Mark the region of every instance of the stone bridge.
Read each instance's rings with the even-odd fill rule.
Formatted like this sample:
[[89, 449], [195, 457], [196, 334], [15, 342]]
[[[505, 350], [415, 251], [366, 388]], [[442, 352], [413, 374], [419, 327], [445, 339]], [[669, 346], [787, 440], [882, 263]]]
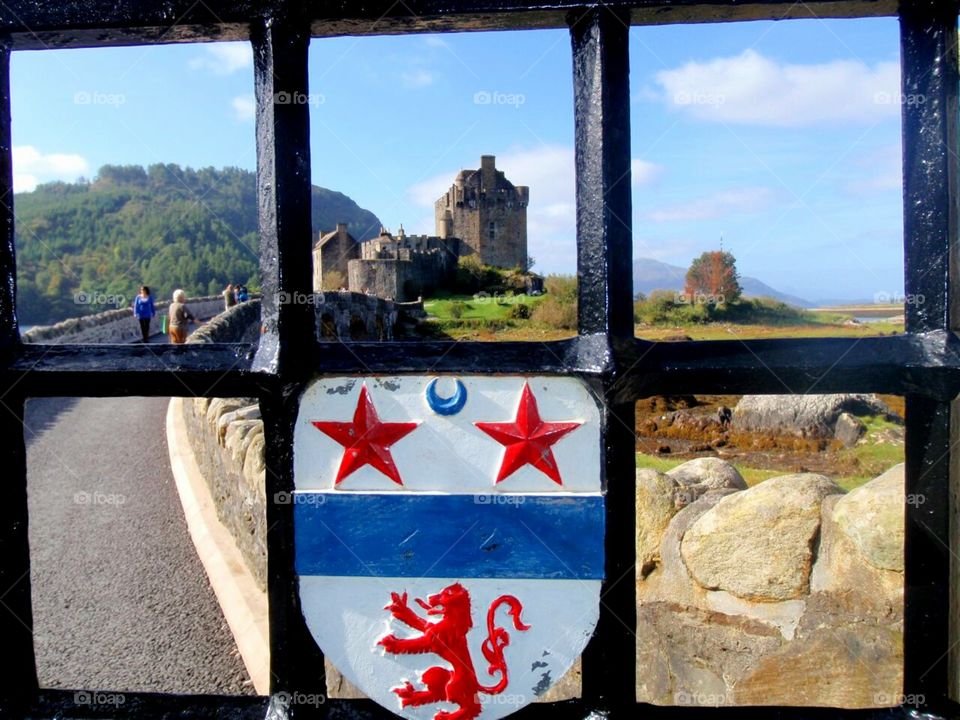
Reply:
[[397, 323], [405, 318], [416, 319], [425, 316], [422, 300], [414, 302], [396, 302], [371, 295], [346, 291], [314, 294], [319, 340], [392, 340]]
[[[322, 340], [392, 340], [397, 323], [404, 319], [417, 319], [425, 316], [422, 301], [401, 303], [360, 293], [348, 292], [330, 292], [308, 295], [298, 299], [281, 295], [278, 302], [309, 302], [315, 306], [318, 338]], [[22, 335], [22, 342], [48, 344], [77, 343], [85, 344], [134, 342], [140, 339], [140, 331], [130, 308], [120, 308], [87, 316], [65, 320], [54, 325], [34, 328]], [[254, 299], [223, 312], [222, 295], [189, 298], [186, 304], [199, 319], [211, 319], [212, 326], [203, 325], [195, 331], [210, 342], [256, 342], [259, 336], [260, 300]], [[160, 319], [167, 311], [169, 301], [155, 303], [157, 312], [151, 327], [153, 333], [160, 333]]]

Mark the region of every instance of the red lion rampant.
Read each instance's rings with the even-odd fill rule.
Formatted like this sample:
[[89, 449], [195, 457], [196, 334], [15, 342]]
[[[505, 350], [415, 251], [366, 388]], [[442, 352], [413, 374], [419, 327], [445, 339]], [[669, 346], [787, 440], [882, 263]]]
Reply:
[[508, 686], [508, 673], [503, 651], [510, 641], [508, 631], [495, 625], [495, 615], [500, 606], [505, 605], [516, 629], [524, 632], [531, 627], [521, 621], [522, 604], [513, 595], [502, 595], [492, 602], [487, 613], [488, 636], [482, 644], [482, 653], [489, 664], [488, 675], [500, 677], [495, 685], [485, 687], [479, 683], [467, 643], [467, 635], [472, 626], [470, 593], [458, 582], [429, 597], [426, 602], [419, 598], [415, 599], [428, 616], [440, 616], [439, 621], [431, 621], [421, 617], [407, 605], [407, 594], [390, 593], [392, 600], [384, 609], [390, 611], [393, 617], [423, 634], [412, 638], [399, 638], [390, 633], [378, 642], [387, 652], [395, 654], [435, 654], [450, 664], [452, 668], [433, 666], [424, 671], [421, 678], [426, 689], [417, 689], [408, 681], [392, 690], [400, 697], [402, 707], [448, 702], [459, 705], [454, 712], [438, 711], [433, 720], [472, 720], [480, 714], [479, 692], [496, 696]]

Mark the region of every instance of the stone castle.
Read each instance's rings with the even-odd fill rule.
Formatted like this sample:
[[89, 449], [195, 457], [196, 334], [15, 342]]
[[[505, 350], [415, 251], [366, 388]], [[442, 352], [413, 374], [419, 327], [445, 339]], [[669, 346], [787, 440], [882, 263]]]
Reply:
[[476, 254], [482, 264], [508, 269], [518, 267], [525, 270], [528, 262], [526, 210], [529, 199], [529, 187], [515, 186], [495, 166], [495, 156], [483, 155], [479, 170], [460, 170], [449, 190], [435, 202], [436, 235], [407, 235], [401, 227], [395, 236], [383, 229], [378, 237], [360, 243], [348, 233], [345, 224], [338, 224], [335, 230], [321, 234], [314, 248], [314, 291], [321, 291], [325, 274], [334, 271], [340, 274], [349, 290], [401, 301], [413, 300], [449, 283], [454, 277], [460, 256]]

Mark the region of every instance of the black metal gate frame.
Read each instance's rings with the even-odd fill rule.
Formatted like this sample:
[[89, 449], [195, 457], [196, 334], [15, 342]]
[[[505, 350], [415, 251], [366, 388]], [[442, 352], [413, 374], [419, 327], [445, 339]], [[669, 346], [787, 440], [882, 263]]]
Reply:
[[[384, 717], [390, 714], [369, 701], [329, 700], [318, 708], [284, 705], [281, 693], [323, 693], [322, 660], [300, 616], [293, 564], [292, 505], [268, 504], [268, 541], [272, 695], [265, 699], [127, 693], [121, 706], [76, 707], [72, 692], [38, 688], [32, 639], [23, 410], [29, 396], [258, 396], [267, 438], [267, 496], [292, 489], [292, 430], [298, 394], [316, 374], [423, 373], [542, 373], [580, 376], [605, 399], [606, 490], [608, 494], [607, 568], [600, 622], [584, 655], [582, 698], [522, 709], [517, 717], [887, 718], [960, 717], [957, 693], [960, 649], [955, 481], [950, 482], [960, 421], [954, 400], [960, 390], [957, 216], [958, 67], [956, 3], [932, 0], [824, 1], [674, 0], [592, 3], [503, 0], [371, 0], [365, 3], [280, 0], [65, 0], [58, 2], [10, 0], [0, 3], [0, 367], [3, 490], [0, 515], [0, 639], [5, 669], [0, 675], [0, 717], [252, 717]], [[872, 339], [807, 339], [655, 343], [633, 338], [631, 277], [631, 211], [628, 31], [631, 24], [900, 15], [902, 93], [925, 98], [924, 103], [903, 103], [905, 292], [926, 300], [906, 307], [906, 334]], [[633, 403], [643, 396], [674, 393], [783, 393], [787, 387], [797, 392], [878, 392], [906, 395], [906, 493], [925, 495], [924, 504], [906, 504], [904, 696], [924, 697], [926, 705], [862, 711], [808, 708], [664, 708], [635, 704], [635, 600]], [[307, 58], [310, 38], [322, 36], [569, 27], [573, 52], [580, 333], [574, 339], [545, 343], [317, 343], [312, 305], [277, 305], [275, 295], [311, 292], [309, 105], [272, 102], [277, 92], [308, 95]], [[16, 315], [9, 65], [14, 50], [249, 39], [254, 49], [260, 248], [264, 293], [262, 338], [259, 345], [115, 346], [41, 346], [20, 344]]]

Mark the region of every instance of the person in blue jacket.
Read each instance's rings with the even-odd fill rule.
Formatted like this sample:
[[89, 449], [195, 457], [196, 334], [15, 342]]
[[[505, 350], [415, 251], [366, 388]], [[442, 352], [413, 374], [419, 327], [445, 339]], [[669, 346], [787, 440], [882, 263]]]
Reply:
[[135, 300], [133, 312], [140, 325], [142, 338], [142, 342], [145, 343], [149, 341], [151, 320], [155, 313], [154, 303], [148, 286], [143, 285]]

